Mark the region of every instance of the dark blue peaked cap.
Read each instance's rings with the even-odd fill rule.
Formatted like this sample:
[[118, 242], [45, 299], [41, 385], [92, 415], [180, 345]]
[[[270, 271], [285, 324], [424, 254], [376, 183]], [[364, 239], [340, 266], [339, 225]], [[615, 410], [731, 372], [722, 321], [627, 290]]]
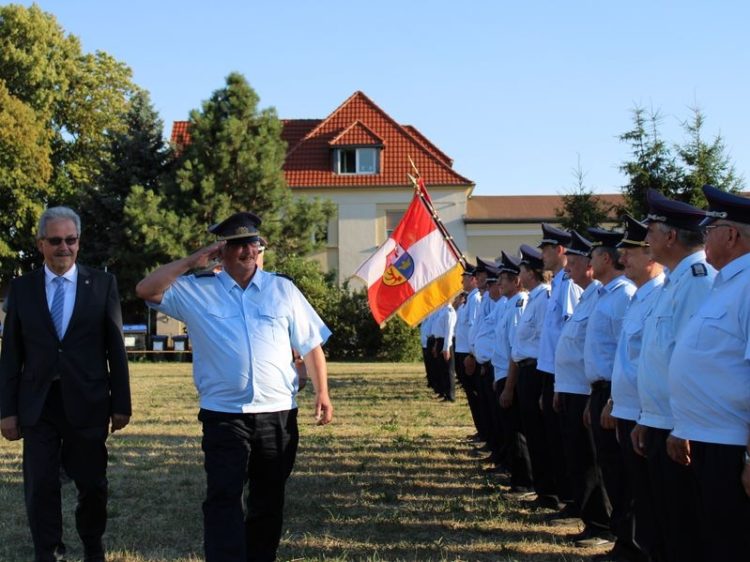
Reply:
[[470, 276], [474, 275], [475, 269], [476, 269], [474, 265], [473, 265], [467, 261], [465, 264], [464, 272], [463, 270], [462, 275], [466, 276]]
[[709, 224], [716, 220], [721, 219], [748, 224], [750, 224], [750, 199], [722, 191], [711, 185], [705, 185], [702, 189], [710, 206], [701, 225]]
[[625, 248], [648, 247], [649, 245], [645, 240], [648, 230], [647, 225], [637, 220], [629, 214], [626, 213], [624, 227], [625, 231], [622, 239], [617, 246], [619, 248]]
[[538, 246], [539, 247], [546, 245], [557, 245], [566, 246], [570, 243], [571, 235], [566, 231], [555, 227], [547, 223], [542, 223], [541, 225], [543, 238]]
[[593, 238], [592, 244], [594, 248], [599, 247], [603, 247], [616, 248], [618, 244], [623, 238], [623, 233], [590, 226], [587, 230], [588, 234]]
[[495, 267], [494, 262], [483, 260], [477, 256], [477, 265], [475, 269], [475, 273], [487, 272], [489, 275], [490, 269]]
[[647, 192], [647, 200], [649, 207], [649, 213], [646, 219], [646, 223], [655, 222], [661, 222], [675, 228], [692, 231], [699, 231], [702, 220], [707, 216], [704, 211], [686, 203], [669, 199], [658, 191], [650, 188]]
[[487, 272], [487, 283], [493, 283], [497, 282], [500, 273], [500, 269], [493, 265], [487, 264], [485, 265]]
[[538, 249], [532, 247], [526, 244], [522, 244], [520, 247], [521, 257], [520, 265], [527, 265], [530, 269], [543, 270], [544, 266], [541, 253]]
[[567, 246], [565, 254], [570, 255], [578, 255], [586, 257], [590, 257], [590, 254], [593, 248], [593, 243], [574, 230], [571, 233], [571, 243]]
[[509, 255], [505, 251], [501, 251], [501, 255], [500, 272], [506, 272], [517, 276], [520, 272], [520, 267], [521, 259], [517, 257]]
[[258, 229], [261, 223], [261, 219], [257, 215], [247, 212], [239, 212], [232, 215], [223, 221], [213, 225], [208, 228], [208, 232], [216, 235], [219, 240], [229, 240], [246, 239], [251, 242], [260, 240]]

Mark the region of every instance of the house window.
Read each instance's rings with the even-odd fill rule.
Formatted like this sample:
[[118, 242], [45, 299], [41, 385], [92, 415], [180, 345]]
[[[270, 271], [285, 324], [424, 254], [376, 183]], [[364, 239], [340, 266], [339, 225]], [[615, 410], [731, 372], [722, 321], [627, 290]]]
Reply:
[[405, 210], [391, 210], [386, 212], [386, 239], [390, 237], [397, 226], [403, 217]]
[[374, 174], [378, 173], [378, 148], [343, 148], [334, 150], [334, 171], [339, 174]]

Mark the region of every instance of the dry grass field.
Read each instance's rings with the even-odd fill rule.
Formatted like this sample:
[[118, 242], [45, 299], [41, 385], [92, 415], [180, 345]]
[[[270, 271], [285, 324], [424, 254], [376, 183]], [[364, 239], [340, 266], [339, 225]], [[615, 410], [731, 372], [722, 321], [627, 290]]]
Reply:
[[[434, 399], [425, 386], [421, 364], [331, 364], [331, 387], [335, 412], [334, 424], [317, 428], [312, 417], [312, 389], [300, 393], [300, 444], [296, 467], [287, 487], [285, 530], [279, 554], [279, 560], [374, 561], [428, 560], [441, 561], [575, 561], [597, 552], [573, 548], [563, 536], [578, 529], [553, 527], [545, 523], [546, 512], [503, 499], [504, 488], [470, 455], [472, 447], [464, 438], [471, 432], [468, 410], [464, 402], [442, 403]], [[133, 363], [131, 372], [135, 415], [129, 427], [109, 439], [110, 518], [105, 540], [112, 562], [173, 561], [184, 562], [202, 560], [202, 502], [204, 486], [196, 396], [188, 363]], [[0, 562], [19, 562], [33, 559], [22, 497], [21, 446], [4, 440], [0, 445]], [[73, 520], [76, 488], [70, 483], [64, 485], [65, 538], [70, 560], [79, 560], [82, 555]]]

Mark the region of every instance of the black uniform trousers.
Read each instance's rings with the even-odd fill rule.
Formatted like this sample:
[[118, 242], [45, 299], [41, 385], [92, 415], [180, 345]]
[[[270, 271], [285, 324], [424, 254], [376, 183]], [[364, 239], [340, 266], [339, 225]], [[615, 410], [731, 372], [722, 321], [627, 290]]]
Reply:
[[501, 464], [505, 454], [499, 407], [494, 389], [494, 368], [491, 362], [487, 362], [479, 365], [479, 378], [480, 414], [483, 420], [483, 424], [487, 429], [486, 443], [492, 452], [492, 461], [496, 464]]
[[704, 551], [710, 553], [713, 559], [725, 562], [737, 562], [750, 560], [750, 499], [745, 492], [740, 480], [744, 465], [744, 446], [714, 444], [691, 441], [691, 468], [696, 480], [698, 489], [698, 498], [699, 520]]
[[473, 384], [472, 377], [466, 374], [464, 361], [470, 354], [456, 351], [455, 356], [455, 366], [456, 378], [466, 394], [468, 404], [473, 422], [477, 432], [482, 439], [486, 438], [482, 430], [479, 412], [478, 397], [473, 390]]
[[90, 557], [103, 556], [102, 537], [106, 527], [108, 482], [106, 476], [108, 456], [105, 443], [109, 427], [73, 428], [67, 420], [64, 410], [59, 381], [52, 383], [39, 420], [35, 425], [22, 427], [23, 437], [23, 465], [25, 501], [35, 553], [35, 562], [46, 562], [56, 560], [55, 554], [63, 554], [65, 549], [62, 539], [62, 519], [60, 469], [61, 465], [74, 482], [78, 491], [78, 502], [75, 512], [76, 528], [84, 547], [85, 554]]
[[625, 548], [635, 549], [633, 534], [632, 494], [624, 464], [623, 454], [617, 441], [616, 431], [602, 428], [600, 421], [601, 414], [611, 395], [611, 382], [603, 380], [591, 384], [590, 408], [591, 426], [595, 447], [597, 461], [601, 469], [604, 485], [612, 507], [610, 522], [610, 529], [617, 538], [618, 545]]
[[294, 465], [298, 443], [297, 410], [252, 414], [224, 413], [200, 409], [199, 418], [203, 425], [202, 448], [205, 454], [204, 464], [207, 478], [207, 494], [203, 505], [204, 521], [204, 542], [206, 562], [262, 562], [275, 560], [282, 529], [285, 485]]
[[592, 434], [590, 429], [583, 423], [583, 414], [589, 399], [588, 395], [560, 392], [560, 417], [567, 470], [571, 485], [573, 500], [573, 514], [579, 516], [587, 527], [592, 527], [603, 530], [609, 528], [611, 506], [604, 487], [600, 470], [597, 464]]
[[[513, 404], [508, 408], [499, 408], [500, 420], [505, 446], [505, 455], [503, 461], [504, 466], [510, 470], [510, 482], [511, 488], [531, 488], [533, 483], [531, 463], [525, 436], [523, 432], [518, 401], [517, 389], [514, 389]], [[495, 387], [495, 393], [498, 404], [500, 397], [505, 388], [507, 378], [499, 379]]]
[[553, 462], [565, 462], [560, 459], [553, 459], [547, 442], [543, 416], [539, 406], [539, 400], [542, 394], [544, 379], [547, 375], [537, 370], [536, 365], [536, 359], [526, 359], [518, 362], [519, 372], [517, 386], [521, 417], [523, 430], [525, 434], [532, 467], [535, 490], [539, 496], [556, 497], [556, 487], [553, 467]]
[[632, 496], [633, 530], [633, 541], [645, 558], [651, 561], [658, 562], [665, 560], [665, 553], [658, 521], [653, 503], [653, 494], [648, 472], [648, 465], [646, 459], [635, 452], [632, 445], [631, 434], [636, 421], [617, 419], [617, 434], [624, 461]]
[[448, 342], [448, 349], [451, 354], [450, 359], [446, 361], [442, 353], [446, 347], [446, 343], [444, 338], [436, 338], [435, 343], [435, 348], [438, 356], [434, 358], [435, 370], [435, 391], [441, 396], [452, 401], [455, 399], [454, 359], [452, 342]]
[[539, 371], [544, 375], [542, 393], [542, 413], [544, 421], [544, 429], [552, 462], [551, 469], [554, 475], [556, 494], [561, 501], [573, 502], [573, 491], [566, 465], [561, 426], [562, 424], [559, 414], [553, 409], [555, 374], [543, 371]]
[[700, 537], [700, 526], [698, 522], [698, 500], [695, 476], [690, 468], [675, 463], [667, 454], [666, 442], [671, 430], [648, 427], [645, 444], [651, 488], [656, 514], [663, 537], [667, 559], [671, 562], [702, 562], [719, 559], [712, 556], [710, 552], [703, 553]]

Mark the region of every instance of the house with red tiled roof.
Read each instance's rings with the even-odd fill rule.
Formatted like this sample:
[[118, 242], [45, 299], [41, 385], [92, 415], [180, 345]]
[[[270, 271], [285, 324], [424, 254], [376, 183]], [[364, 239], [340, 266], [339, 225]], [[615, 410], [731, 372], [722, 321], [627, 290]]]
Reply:
[[[466, 248], [464, 220], [467, 199], [474, 186], [473, 182], [453, 169], [451, 160], [413, 126], [399, 124], [362, 92], [357, 91], [324, 119], [283, 119], [282, 138], [288, 143], [284, 170], [286, 180], [295, 196], [324, 198], [333, 201], [338, 211], [328, 225], [328, 238], [325, 250], [316, 256], [326, 270], [337, 270], [340, 282], [346, 280], [387, 238], [412, 200], [413, 190], [408, 174], [415, 174], [411, 161], [425, 180], [433, 202], [447, 228], [460, 248]], [[173, 144], [179, 146], [189, 142], [188, 122], [175, 122], [171, 137]]]
[[[315, 257], [327, 271], [336, 269], [340, 281], [346, 280], [386, 239], [397, 224], [414, 194], [407, 174], [414, 174], [411, 161], [425, 180], [435, 207], [459, 248], [472, 262], [476, 256], [497, 257], [502, 250], [515, 254], [521, 243], [537, 244], [541, 234], [539, 222], [557, 222], [555, 210], [562, 207], [562, 197], [553, 195], [533, 196], [471, 196], [475, 183], [453, 169], [453, 160], [428, 139], [415, 126], [399, 124], [362, 92], [357, 91], [323, 119], [283, 119], [282, 137], [288, 145], [284, 171], [288, 185], [296, 196], [327, 198], [335, 203], [337, 212], [329, 224], [326, 248]], [[171, 139], [176, 146], [189, 143], [188, 121], [174, 122]], [[606, 203], [622, 203], [620, 195], [602, 195]]]

